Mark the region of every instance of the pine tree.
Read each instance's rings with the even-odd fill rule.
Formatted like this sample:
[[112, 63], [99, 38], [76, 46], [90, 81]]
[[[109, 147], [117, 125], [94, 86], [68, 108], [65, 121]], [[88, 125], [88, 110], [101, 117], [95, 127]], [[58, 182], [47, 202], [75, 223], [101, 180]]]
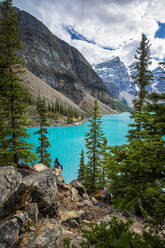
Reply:
[[58, 99], [56, 97], [55, 108], [55, 113], [59, 113], [60, 111], [60, 104]]
[[[163, 223], [165, 216], [165, 211], [164, 207], [165, 203], [164, 195], [165, 181], [164, 183], [165, 169], [164, 163], [165, 159], [165, 143], [163, 139], [164, 131], [164, 125], [162, 125], [164, 118], [164, 105], [158, 104], [158, 96], [155, 92], [149, 96], [146, 91], [145, 86], [149, 85], [151, 79], [151, 75], [148, 71], [145, 66], [149, 65], [148, 58], [149, 50], [142, 53], [137, 64], [137, 81], [142, 89], [137, 93], [138, 97], [134, 102], [135, 104], [135, 110], [133, 114], [134, 120], [133, 129], [130, 130], [129, 141], [131, 142], [127, 145], [111, 147], [109, 156], [106, 161], [106, 175], [110, 181], [109, 185], [113, 200], [113, 204], [120, 209], [126, 209], [141, 215], [157, 227]], [[142, 42], [146, 41], [142, 35], [141, 47], [143, 47]], [[143, 75], [140, 82], [140, 75]], [[150, 100], [147, 104], [148, 97]], [[142, 71], [142, 65], [144, 66]]]
[[96, 192], [99, 187], [100, 168], [101, 164], [100, 162], [101, 152], [103, 140], [104, 135], [101, 126], [101, 115], [99, 114], [97, 101], [95, 99], [94, 105], [92, 111], [88, 114], [90, 115], [89, 124], [89, 129], [90, 129], [88, 133], [86, 133], [85, 137], [87, 152], [88, 161], [87, 166], [87, 176], [85, 180], [85, 182], [86, 188], [89, 193], [93, 193]]
[[102, 189], [104, 189], [106, 184], [106, 177], [104, 163], [105, 165], [105, 160], [107, 153], [108, 148], [107, 145], [108, 141], [107, 141], [106, 137], [103, 137], [103, 141], [100, 154], [101, 155], [101, 159], [100, 174], [100, 181], [99, 185], [101, 186], [98, 186]]
[[135, 65], [133, 69], [133, 76], [132, 74], [133, 83], [137, 88], [138, 86], [138, 91], [136, 92], [136, 96], [134, 100], [133, 99], [134, 106], [134, 110], [132, 113], [131, 119], [132, 117], [134, 120], [133, 124], [130, 124], [131, 128], [132, 126], [134, 128], [129, 131], [129, 135], [127, 136], [129, 140], [140, 137], [142, 135], [141, 131], [143, 127], [143, 118], [145, 118], [144, 107], [146, 101], [146, 97], [148, 93], [146, 87], [152, 82], [153, 78], [151, 71], [149, 70], [149, 66], [151, 63], [150, 50], [150, 46], [149, 41], [144, 33], [143, 35], [142, 33], [142, 40], [141, 38], [140, 46], [136, 49], [137, 54], [135, 57], [136, 60]]
[[[165, 98], [165, 93], [160, 93], [152, 92], [152, 93], [148, 95], [147, 99], [149, 100], [147, 103], [146, 110], [151, 113], [150, 118], [148, 121], [146, 119], [146, 127], [148, 132], [150, 132], [150, 135], [157, 134], [157, 135], [159, 134], [162, 138], [165, 134], [165, 124], [164, 126], [165, 120]], [[161, 66], [165, 68], [165, 63], [161, 61], [160, 66]], [[164, 80], [165, 83], [165, 71], [163, 76], [160, 78]]]
[[47, 150], [47, 149], [50, 145], [47, 135], [48, 133], [47, 128], [44, 126], [47, 126], [47, 108], [45, 102], [45, 100], [40, 98], [40, 96], [38, 96], [37, 103], [37, 108], [39, 116], [40, 126], [39, 130], [34, 133], [35, 134], [39, 134], [39, 138], [38, 138], [40, 143], [39, 148], [38, 146], [36, 150], [39, 155], [40, 159], [40, 162], [48, 166], [52, 166], [50, 164], [52, 160], [50, 159], [50, 155]]
[[27, 122], [24, 116], [26, 110], [27, 105], [25, 102], [25, 98], [28, 94], [21, 83], [23, 80], [20, 76], [23, 71], [23, 62], [17, 57], [16, 50], [21, 48], [21, 44], [18, 35], [18, 30], [17, 28], [18, 24], [17, 15], [13, 6], [13, 0], [4, 0], [0, 5], [1, 14], [2, 18], [0, 20], [0, 85], [0, 150], [0, 159], [1, 165], [12, 165], [16, 166], [18, 163], [31, 162], [37, 157], [29, 150], [33, 147], [24, 140], [28, 137], [25, 127]]
[[81, 151], [80, 163], [78, 173], [78, 180], [81, 181], [82, 185], [83, 184], [85, 179], [86, 169], [84, 158], [84, 150]]

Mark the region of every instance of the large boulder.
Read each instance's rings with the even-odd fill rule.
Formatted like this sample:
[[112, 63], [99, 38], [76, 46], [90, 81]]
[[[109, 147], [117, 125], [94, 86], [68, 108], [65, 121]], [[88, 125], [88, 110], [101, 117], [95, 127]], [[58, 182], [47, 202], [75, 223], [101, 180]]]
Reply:
[[76, 188], [76, 189], [80, 195], [81, 197], [85, 192], [86, 194], [86, 190], [84, 186], [77, 180], [74, 180], [70, 182], [70, 185], [75, 188]]
[[2, 207], [12, 193], [17, 189], [20, 184], [22, 180], [22, 177], [20, 173], [18, 173], [17, 169], [14, 167], [0, 167], [0, 208]]
[[78, 180], [74, 180], [70, 182], [70, 184], [72, 187], [71, 191], [72, 193], [72, 200], [79, 202], [82, 202], [84, 207], [85, 206], [93, 207], [93, 202], [91, 198], [87, 193], [85, 188]]
[[39, 171], [43, 171], [49, 168], [45, 165], [41, 163], [38, 163], [33, 166], [33, 167], [36, 171], [41, 172]]
[[20, 213], [13, 216], [13, 217], [4, 223], [0, 225], [0, 247], [3, 248], [10, 248], [14, 247], [19, 244], [23, 236], [22, 235], [24, 231], [24, 228], [27, 222], [28, 218], [27, 214], [25, 213]]
[[57, 189], [56, 180], [56, 172], [53, 168], [49, 168], [46, 170], [44, 170], [40, 172], [34, 173], [24, 178], [23, 182], [26, 186], [33, 185], [31, 193], [32, 201], [32, 202], [37, 203], [37, 204], [39, 208], [39, 212], [43, 214], [43, 215], [47, 215], [51, 216], [56, 214], [58, 206], [56, 196]]
[[28, 205], [31, 200], [31, 196], [32, 185], [27, 186], [23, 183], [21, 183], [15, 190], [15, 191], [11, 193], [9, 197], [8, 197], [4, 203], [0, 208], [0, 218], [2, 218], [7, 217], [7, 216], [15, 213], [17, 211], [15, 210], [23, 209]]
[[14, 214], [16, 210], [20, 209], [26, 206], [30, 200], [31, 187], [29, 184], [28, 188], [23, 182], [22, 184], [22, 177], [20, 173], [18, 172], [16, 168], [12, 167], [0, 167], [0, 218], [2, 218], [6, 217], [10, 214]]
[[0, 170], [0, 218], [5, 217], [17, 210], [26, 208], [29, 202], [37, 203], [40, 213], [44, 215], [49, 215], [51, 218], [57, 214], [58, 204], [56, 197], [57, 188], [56, 181], [56, 170], [53, 168], [48, 168], [45, 170], [38, 172], [32, 169], [28, 176], [22, 177], [21, 172], [19, 173], [17, 169], [13, 167], [2, 167]]

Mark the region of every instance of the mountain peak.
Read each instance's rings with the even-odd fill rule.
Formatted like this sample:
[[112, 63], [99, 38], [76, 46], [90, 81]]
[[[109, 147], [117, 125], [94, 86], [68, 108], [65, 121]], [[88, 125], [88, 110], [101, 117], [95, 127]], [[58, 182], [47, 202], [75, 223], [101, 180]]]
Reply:
[[104, 68], [109, 68], [115, 65], [118, 66], [119, 64], [123, 64], [118, 56], [116, 57], [115, 57], [111, 59], [100, 63], [96, 65], [95, 64], [95, 69], [100, 69], [106, 67]]
[[[135, 85], [132, 84], [132, 80], [130, 75], [129, 74], [129, 70], [132, 74], [133, 72], [135, 63], [134, 63], [127, 67], [121, 61], [119, 57], [116, 57], [112, 59], [102, 63], [96, 64], [95, 69], [99, 76], [102, 78], [106, 85], [108, 89], [112, 94], [114, 97], [118, 99], [124, 103], [126, 103], [126, 101], [129, 106], [132, 106], [132, 99], [134, 98], [136, 91]], [[150, 92], [152, 91], [161, 92], [165, 91], [165, 85], [163, 77], [163, 74], [165, 71], [162, 67], [159, 66], [152, 71], [153, 72], [154, 80], [153, 84], [146, 89]]]

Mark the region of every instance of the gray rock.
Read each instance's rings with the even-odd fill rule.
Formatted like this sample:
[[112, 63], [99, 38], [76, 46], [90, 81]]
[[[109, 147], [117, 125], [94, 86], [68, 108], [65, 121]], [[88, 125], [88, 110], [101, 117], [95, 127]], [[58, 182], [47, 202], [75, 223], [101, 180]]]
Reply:
[[27, 186], [23, 183], [22, 182], [22, 177], [21, 175], [16, 168], [12, 167], [0, 167], [0, 218], [2, 218], [14, 213], [15, 213], [15, 211], [24, 207], [29, 200], [30, 202], [30, 196], [31, 186]]
[[[49, 213], [51, 217], [54, 210], [54, 215], [56, 211], [57, 213], [57, 206], [56, 201], [57, 203], [56, 196], [57, 189], [56, 180], [56, 174], [54, 169], [52, 168], [48, 168], [48, 169], [37, 173], [33, 173], [27, 177], [24, 178], [23, 182], [26, 186], [33, 185], [32, 191], [31, 192], [32, 202], [33, 202], [37, 203], [39, 210], [39, 212], [43, 214], [44, 215], [49, 215]], [[50, 212], [51, 209], [51, 214]]]
[[44, 219], [38, 224], [41, 226], [39, 235], [34, 234], [32, 235], [29, 234], [29, 236], [26, 242], [24, 247], [29, 248], [62, 248], [62, 234], [61, 225], [54, 219]]
[[63, 190], [66, 191], [72, 190], [71, 189], [71, 185], [69, 185], [61, 181], [57, 180], [56, 182], [58, 187]]
[[70, 184], [72, 187], [71, 191], [72, 193], [72, 199], [76, 201], [82, 201], [84, 205], [85, 207], [85, 205], [91, 207], [93, 207], [93, 202], [89, 195], [86, 192], [86, 190], [84, 186], [77, 180], [72, 180], [74, 181], [70, 182]]
[[22, 178], [21, 174], [19, 173], [18, 172], [16, 168], [12, 167], [0, 167], [0, 207], [2, 207], [7, 200], [10, 195], [16, 190], [21, 182]]
[[64, 211], [62, 212], [61, 210], [60, 215], [62, 223], [66, 223], [72, 219], [76, 220], [79, 224], [84, 217], [85, 211], [81, 210], [77, 211], [72, 210], [74, 211]]
[[26, 225], [27, 221], [27, 217], [28, 217], [26, 213], [20, 213], [14, 216], [6, 222], [1, 225], [0, 226], [0, 247], [3, 248], [9, 248], [13, 247], [19, 243], [21, 241], [23, 232], [24, 232], [24, 226]]
[[39, 212], [37, 203], [30, 203], [28, 207], [26, 207], [25, 211], [28, 215], [28, 217], [34, 222], [32, 223], [37, 223], [38, 222], [38, 218]]
[[39, 172], [34, 171], [32, 170], [30, 175], [23, 178], [16, 168], [12, 167], [2, 167], [0, 170], [0, 218], [5, 217], [12, 213], [18, 209], [24, 208], [26, 207], [26, 203], [31, 201], [31, 198], [33, 203], [37, 203], [40, 212], [44, 215], [54, 216], [57, 213], [58, 205], [56, 198], [56, 193], [57, 189], [56, 182], [56, 170], [52, 168]]
[[73, 228], [80, 228], [80, 223], [75, 219], [70, 219], [67, 221], [67, 225], [68, 225]]
[[93, 203], [90, 198], [89, 199], [83, 200], [84, 205], [89, 207], [93, 207]]
[[77, 202], [80, 201], [80, 196], [77, 189], [73, 187], [71, 188], [72, 196], [72, 200], [77, 201]]
[[9, 197], [8, 198], [1, 208], [0, 206], [0, 218], [2, 218], [6, 217], [10, 214], [14, 213], [16, 210], [20, 209], [25, 208], [28, 203], [31, 199], [30, 195], [31, 193], [32, 185], [30, 185], [28, 186], [23, 183], [21, 183], [15, 191], [11, 193]]
[[94, 215], [92, 211], [86, 210], [88, 211], [85, 211], [83, 215], [83, 219], [87, 220], [88, 221], [92, 221], [94, 217]]
[[74, 180], [70, 182], [70, 186], [71, 185], [75, 188], [76, 188], [78, 192], [80, 195], [81, 197], [85, 192], [86, 194], [86, 190], [84, 186], [77, 180]]

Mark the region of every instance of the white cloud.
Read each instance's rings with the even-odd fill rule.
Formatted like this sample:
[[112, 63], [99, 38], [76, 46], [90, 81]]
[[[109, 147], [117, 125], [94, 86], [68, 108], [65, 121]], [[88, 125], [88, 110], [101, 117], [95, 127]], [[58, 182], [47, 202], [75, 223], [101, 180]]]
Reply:
[[164, 60], [163, 59], [165, 56], [165, 39], [155, 38], [152, 42], [152, 56], [155, 57], [159, 58], [160, 60]]
[[[149, 0], [100, 0], [99, 1], [93, 0], [44, 0], [29, 0], [27, 1], [15, 0], [15, 4], [19, 7], [21, 7], [27, 10], [41, 20], [45, 25], [49, 27], [52, 32], [59, 37], [79, 49], [90, 63], [94, 63], [109, 59], [113, 56], [119, 56], [124, 63], [129, 64], [133, 62], [136, 48], [138, 45], [141, 38], [141, 32], [145, 33], [149, 38], [152, 44], [152, 55], [161, 59], [165, 56], [165, 44], [163, 39], [154, 38], [155, 33], [159, 28], [157, 21], [165, 22], [165, 1]], [[69, 34], [64, 30], [63, 25], [70, 25], [78, 32], [84, 36], [89, 40], [94, 40], [97, 45], [86, 43], [88, 42], [77, 40], [72, 40]], [[115, 48], [115, 51], [104, 50], [102, 47], [110, 47]]]

